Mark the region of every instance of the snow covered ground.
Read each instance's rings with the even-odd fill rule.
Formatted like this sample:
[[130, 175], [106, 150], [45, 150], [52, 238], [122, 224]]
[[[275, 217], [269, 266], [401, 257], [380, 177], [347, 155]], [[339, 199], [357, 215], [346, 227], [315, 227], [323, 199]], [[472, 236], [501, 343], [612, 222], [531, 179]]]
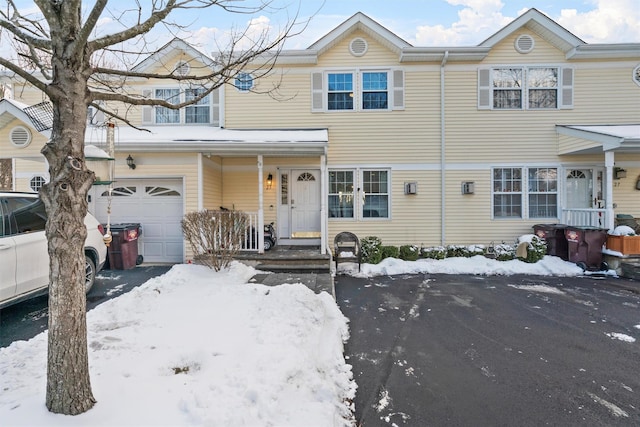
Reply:
[[[45, 409], [46, 357], [46, 331], [28, 341], [20, 341], [0, 350], [0, 418], [2, 426], [160, 426], [164, 425], [221, 426], [350, 426], [352, 403], [356, 388], [351, 371], [343, 356], [343, 343], [348, 337], [348, 322], [328, 293], [317, 295], [301, 284], [272, 287], [249, 283], [256, 270], [235, 262], [228, 271], [218, 272], [196, 265], [176, 265], [165, 275], [155, 278], [126, 294], [102, 304], [88, 313], [89, 357], [93, 390], [98, 403], [87, 413], [73, 417], [51, 414]], [[361, 277], [409, 273], [432, 273], [500, 275], [523, 274], [573, 276], [583, 274], [581, 269], [556, 257], [547, 256], [536, 264], [528, 264], [517, 260], [502, 262], [478, 256], [470, 258], [454, 258], [410, 262], [389, 258], [377, 265], [363, 264], [360, 274], [356, 264], [340, 264], [340, 270]]]
[[352, 399], [356, 394], [350, 366], [346, 364], [343, 355], [343, 341], [348, 338], [348, 322], [328, 293], [317, 295], [301, 284], [272, 287], [247, 283], [256, 271], [241, 264], [235, 264], [227, 271], [217, 273], [205, 267], [193, 265], [176, 265], [165, 275], [155, 278], [126, 294], [102, 304], [88, 313], [89, 358], [93, 391], [98, 403], [91, 411], [75, 417], [50, 414], [45, 407], [46, 361], [46, 331], [26, 342], [20, 341], [0, 350], [0, 425], [5, 426], [235, 426], [335, 426], [350, 425]]

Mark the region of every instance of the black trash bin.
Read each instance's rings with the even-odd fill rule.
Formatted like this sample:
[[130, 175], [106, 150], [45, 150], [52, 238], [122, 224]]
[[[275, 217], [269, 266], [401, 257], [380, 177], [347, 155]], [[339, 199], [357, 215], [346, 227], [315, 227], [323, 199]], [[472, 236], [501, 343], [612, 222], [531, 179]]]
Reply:
[[139, 223], [126, 223], [122, 224], [111, 224], [112, 241], [108, 248], [108, 255], [109, 265], [111, 269], [125, 270], [134, 268], [138, 262], [138, 239], [141, 234], [141, 228]]
[[533, 226], [535, 234], [540, 238], [544, 239], [547, 243], [547, 255], [557, 256], [564, 260], [568, 260], [568, 244], [565, 232], [567, 225], [563, 224], [537, 224]]
[[608, 270], [608, 265], [603, 262], [602, 248], [607, 238], [607, 229], [584, 226], [567, 226], [565, 233], [568, 244], [568, 260], [574, 262], [585, 270], [589, 269], [594, 270]]

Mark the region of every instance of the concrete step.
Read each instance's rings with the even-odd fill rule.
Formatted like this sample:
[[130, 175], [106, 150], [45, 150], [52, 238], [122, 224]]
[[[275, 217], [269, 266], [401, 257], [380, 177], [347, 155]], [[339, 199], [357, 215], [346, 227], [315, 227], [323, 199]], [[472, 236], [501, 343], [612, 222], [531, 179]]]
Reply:
[[622, 276], [636, 280], [640, 281], [640, 259], [635, 260], [623, 261], [619, 264], [621, 265]]
[[330, 265], [326, 262], [322, 264], [317, 263], [313, 264], [293, 263], [262, 263], [255, 266], [257, 270], [281, 273], [315, 273], [317, 274], [330, 273]]

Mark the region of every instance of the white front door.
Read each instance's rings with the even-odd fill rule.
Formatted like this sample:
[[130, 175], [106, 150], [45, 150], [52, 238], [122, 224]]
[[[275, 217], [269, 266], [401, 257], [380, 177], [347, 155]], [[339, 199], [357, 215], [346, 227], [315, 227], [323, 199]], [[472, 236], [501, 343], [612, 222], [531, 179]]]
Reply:
[[290, 202], [291, 216], [291, 237], [296, 238], [319, 238], [321, 230], [321, 194], [320, 170], [293, 170], [291, 173], [291, 198]]
[[579, 168], [581, 169], [568, 169], [566, 176], [566, 207], [570, 209], [581, 209], [604, 208], [603, 191], [603, 172], [601, 169]]

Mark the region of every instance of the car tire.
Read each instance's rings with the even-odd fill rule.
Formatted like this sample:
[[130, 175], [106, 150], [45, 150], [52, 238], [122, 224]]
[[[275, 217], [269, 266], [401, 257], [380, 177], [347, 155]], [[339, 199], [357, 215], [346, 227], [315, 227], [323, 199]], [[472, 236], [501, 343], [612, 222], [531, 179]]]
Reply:
[[92, 287], [95, 281], [96, 271], [96, 266], [94, 260], [90, 256], [85, 254], [85, 292], [88, 293]]

